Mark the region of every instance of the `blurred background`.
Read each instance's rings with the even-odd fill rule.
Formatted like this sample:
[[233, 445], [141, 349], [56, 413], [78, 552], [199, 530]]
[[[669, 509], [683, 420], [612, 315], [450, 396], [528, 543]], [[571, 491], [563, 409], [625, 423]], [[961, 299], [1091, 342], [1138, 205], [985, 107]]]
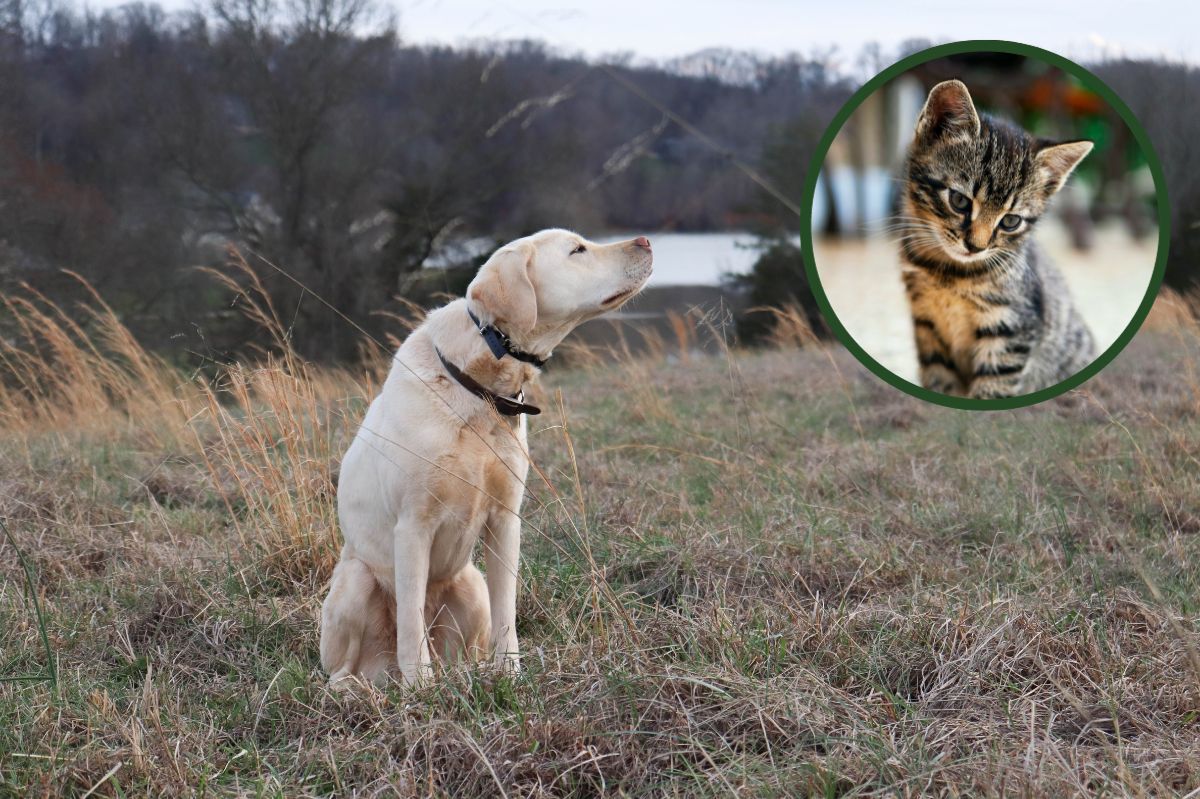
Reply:
[[918, 115], [932, 86], [955, 77], [967, 85], [978, 110], [1015, 121], [1034, 135], [1058, 141], [1087, 138], [1096, 146], [1078, 167], [1035, 232], [1037, 242], [1063, 272], [1076, 303], [1103, 351], [1115, 341], [1136, 312], [1152, 275], [1158, 247], [1157, 206], [1154, 181], [1145, 156], [1126, 124], [1104, 100], [1067, 73], [1034, 59], [1003, 53], [974, 53], [927, 62], [882, 86], [863, 102], [838, 133], [824, 162], [813, 207], [814, 254], [822, 285], [841, 322], [858, 343], [891, 371], [915, 383], [918, 378], [910, 310], [901, 284], [897, 243], [886, 227], [898, 210], [899, 176]]
[[[801, 12], [764, 1], [735, 7], [704, 2], [687, 18], [622, 2], [603, 7], [427, 2], [393, 5], [366, 0], [255, 0], [77, 5], [61, 0], [0, 0], [0, 295], [24, 282], [61, 303], [86, 292], [67, 269], [90, 281], [141, 339], [178, 361], [227, 360], [262, 344], [230, 292], [197, 267], [221, 267], [231, 246], [261, 254], [377, 336], [403, 333], [396, 318], [460, 292], [495, 245], [546, 226], [565, 226], [600, 240], [645, 233], [653, 238], [657, 266], [649, 291], [614, 320], [587, 325], [580, 335], [596, 342], [647, 329], [669, 336], [690, 336], [678, 319], [699, 307], [708, 335], [754, 343], [770, 326], [769, 307], [800, 305], [813, 314], [799, 252], [799, 200], [809, 159], [824, 128], [857, 86], [897, 58], [977, 27], [880, 9], [865, 27], [854, 13]], [[1044, 42], [1090, 62], [1142, 117], [1166, 164], [1176, 220], [1169, 280], [1185, 286], [1198, 274], [1200, 191], [1195, 98], [1200, 84], [1188, 44], [1161, 37], [1162, 25], [1095, 21], [1102, 32]], [[1109, 114], [1061, 76], [1011, 64], [979, 72], [1005, 78], [991, 87], [966, 75], [982, 101], [1047, 131], [1077, 126], [1106, 143], [1084, 168], [1068, 238], [1086, 254], [1108, 247], [1108, 235], [1152, 241], [1143, 165]], [[820, 229], [852, 249], [871, 243], [870, 230], [889, 204], [886, 174], [925, 85], [939, 78], [935, 66], [884, 93], [837, 151], [818, 198]], [[300, 352], [316, 361], [346, 360], [357, 356], [360, 334], [292, 281], [252, 258]], [[13, 323], [0, 308], [0, 343]], [[999, 36], [1010, 21], [1004, 16], [988, 32]]]

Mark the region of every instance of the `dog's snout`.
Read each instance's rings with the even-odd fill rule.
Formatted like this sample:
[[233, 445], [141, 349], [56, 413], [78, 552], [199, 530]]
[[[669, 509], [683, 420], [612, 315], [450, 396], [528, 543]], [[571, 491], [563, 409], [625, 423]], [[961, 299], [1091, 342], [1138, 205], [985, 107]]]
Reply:
[[633, 240], [633, 245], [644, 248], [648, 250], [651, 249], [651, 244], [648, 238], [644, 236], [640, 236]]

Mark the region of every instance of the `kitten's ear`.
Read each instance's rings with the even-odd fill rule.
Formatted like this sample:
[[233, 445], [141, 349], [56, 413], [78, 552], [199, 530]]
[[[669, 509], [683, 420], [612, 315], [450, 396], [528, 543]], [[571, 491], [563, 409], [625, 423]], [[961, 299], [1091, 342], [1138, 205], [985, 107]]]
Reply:
[[916, 127], [916, 140], [921, 143], [930, 144], [941, 139], [974, 138], [980, 133], [980, 120], [966, 86], [959, 80], [948, 80], [934, 86], [918, 119]]
[[1060, 189], [1076, 166], [1092, 149], [1094, 145], [1091, 141], [1074, 141], [1057, 144], [1048, 144], [1039, 149], [1035, 156], [1035, 161], [1040, 176], [1044, 183], [1048, 195], [1055, 193]]

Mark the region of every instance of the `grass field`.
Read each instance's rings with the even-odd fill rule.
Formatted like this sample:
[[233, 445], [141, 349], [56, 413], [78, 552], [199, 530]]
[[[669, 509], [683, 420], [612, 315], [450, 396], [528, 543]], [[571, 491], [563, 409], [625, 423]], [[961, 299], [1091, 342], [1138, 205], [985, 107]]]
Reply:
[[101, 308], [84, 334], [33, 297], [8, 302], [40, 347], [4, 343], [0, 427], [0, 575], [0, 795], [511, 796], [1199, 795], [1200, 776], [1200, 333], [1180, 300], [1163, 305], [1123, 357], [1085, 388], [1031, 410], [983, 414], [937, 409], [888, 389], [837, 348], [816, 346], [701, 357], [643, 357], [550, 369], [531, 439], [537, 464], [528, 499], [519, 617], [525, 669], [517, 676], [461, 669], [424, 688], [327, 690], [317, 662], [317, 614], [338, 541], [333, 504], [335, 466], [379, 371], [318, 371], [289, 356], [202, 376], [181, 375], [140, 351]]

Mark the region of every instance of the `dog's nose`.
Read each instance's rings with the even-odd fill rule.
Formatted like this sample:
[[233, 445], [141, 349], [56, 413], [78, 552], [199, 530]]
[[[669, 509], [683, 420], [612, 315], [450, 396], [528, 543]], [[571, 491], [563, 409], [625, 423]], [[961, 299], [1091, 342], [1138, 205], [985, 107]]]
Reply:
[[648, 238], [644, 236], [640, 236], [633, 240], [634, 245], [647, 249], [651, 249], [651, 244]]

